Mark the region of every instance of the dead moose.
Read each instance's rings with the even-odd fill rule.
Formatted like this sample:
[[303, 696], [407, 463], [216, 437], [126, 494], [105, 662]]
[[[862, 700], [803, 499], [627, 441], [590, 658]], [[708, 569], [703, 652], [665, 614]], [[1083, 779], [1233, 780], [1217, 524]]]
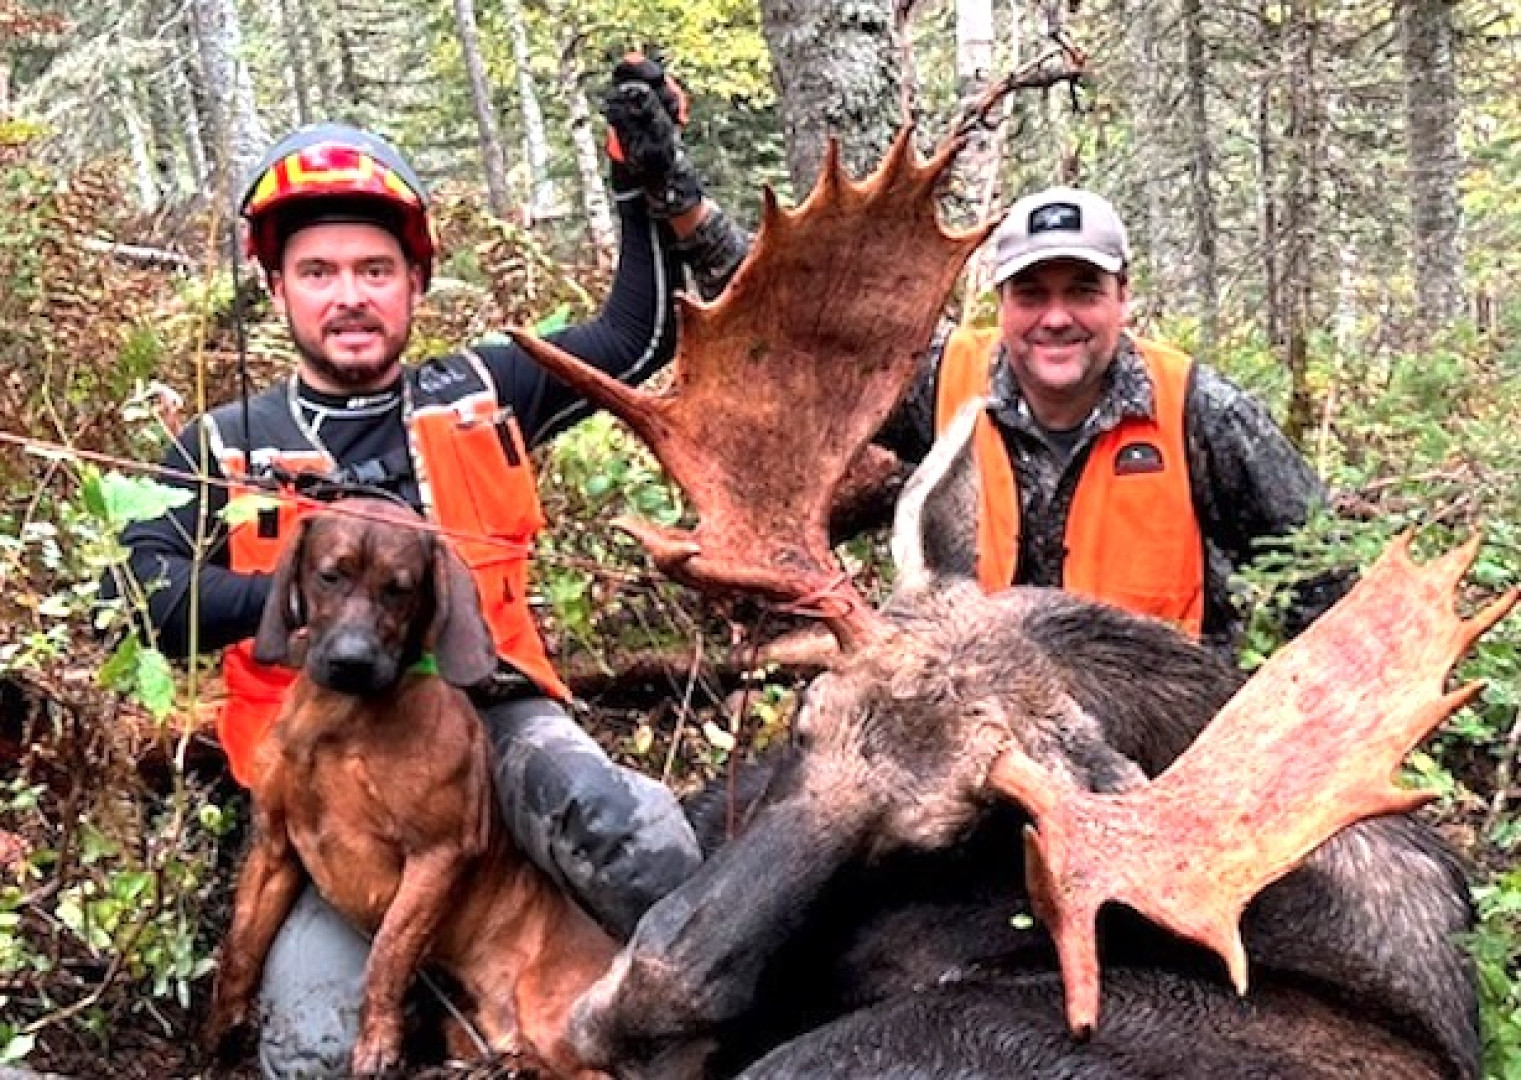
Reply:
[[900, 579], [883, 612], [872, 612], [847, 584], [828, 547], [829, 509], [843, 478], [904, 390], [960, 266], [991, 226], [949, 235], [938, 223], [933, 193], [955, 147], [916, 163], [906, 133], [867, 183], [844, 180], [832, 152], [808, 202], [788, 212], [768, 196], [756, 250], [716, 305], [686, 305], [674, 384], [658, 395], [616, 385], [545, 344], [522, 340], [553, 371], [625, 418], [693, 499], [700, 522], [690, 534], [631, 523], [664, 570], [703, 589], [745, 591], [817, 611], [846, 648], [842, 660], [809, 688], [786, 755], [771, 765], [738, 835], [715, 852], [698, 876], [651, 909], [609, 972], [577, 1005], [571, 1035], [585, 1059], [622, 1077], [751, 1077], [1474, 1077], [1479, 1065], [1474, 977], [1457, 938], [1471, 918], [1461, 869], [1430, 828], [1406, 813], [1422, 800], [1389, 782], [1402, 756], [1473, 691], [1443, 695], [1444, 678], [1471, 641], [1515, 602], [1514, 592], [1468, 622], [1454, 615], [1453, 598], [1473, 546], [1419, 569], [1397, 545], [1343, 602], [1248, 682], [1167, 627], [1052, 591], [1017, 588], [988, 598], [975, 585], [969, 412], [920, 467], [899, 505], [893, 545]]

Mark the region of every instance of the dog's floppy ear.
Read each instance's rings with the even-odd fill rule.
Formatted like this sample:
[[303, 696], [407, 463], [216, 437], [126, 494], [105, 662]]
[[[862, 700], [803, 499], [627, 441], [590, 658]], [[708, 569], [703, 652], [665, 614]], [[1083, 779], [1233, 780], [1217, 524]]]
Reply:
[[428, 636], [428, 645], [435, 658], [440, 676], [455, 686], [470, 687], [484, 681], [496, 671], [498, 661], [491, 633], [481, 612], [478, 592], [467, 566], [441, 536], [434, 545], [433, 572], [436, 612]]
[[287, 542], [280, 557], [254, 640], [253, 655], [256, 662], [273, 665], [291, 665], [291, 636], [305, 624], [304, 606], [300, 591], [300, 565], [310, 517], [299, 520], [295, 533]]

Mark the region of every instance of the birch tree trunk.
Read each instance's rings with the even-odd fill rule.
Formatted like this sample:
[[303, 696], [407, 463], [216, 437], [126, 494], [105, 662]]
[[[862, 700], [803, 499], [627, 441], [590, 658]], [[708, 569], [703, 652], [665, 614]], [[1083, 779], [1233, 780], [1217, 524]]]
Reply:
[[[207, 147], [205, 114], [200, 84], [200, 68], [187, 56], [175, 62], [171, 71], [170, 101], [176, 116], [178, 133], [183, 143], [195, 184], [198, 188], [212, 178], [212, 165]], [[193, 47], [194, 42], [187, 38], [186, 45]]]
[[1458, 186], [1463, 167], [1457, 129], [1459, 98], [1453, 47], [1453, 0], [1401, 0], [1399, 7], [1405, 87], [1406, 146], [1418, 322], [1424, 335], [1459, 315], [1463, 305], [1462, 288], [1461, 215]]
[[[970, 135], [956, 165], [955, 185], [944, 203], [949, 221], [968, 226], [984, 217], [996, 196], [1000, 159], [1000, 149], [995, 127], [978, 126]], [[957, 57], [957, 94], [960, 107], [964, 110], [982, 94], [991, 79], [995, 61], [995, 26], [992, 0], [957, 0], [956, 13]], [[990, 276], [990, 250], [986, 247], [969, 259], [963, 303], [963, 318], [968, 318]], [[1016, 48], [1013, 62], [1019, 61]]]
[[1194, 243], [1194, 289], [1200, 322], [1202, 355], [1206, 359], [1211, 358], [1218, 340], [1219, 300], [1218, 230], [1213, 190], [1213, 155], [1207, 96], [1209, 68], [1202, 24], [1204, 15], [1202, 0], [1183, 0], [1181, 11], [1185, 64], [1185, 108], [1190, 170], [1190, 205]]
[[524, 146], [527, 159], [530, 191], [527, 200], [529, 217], [534, 221], [548, 219], [559, 215], [562, 211], [559, 198], [549, 174], [549, 143], [544, 120], [530, 66], [531, 61], [527, 29], [521, 4], [513, 0], [506, 0], [505, 9], [512, 40], [524, 134]]
[[[956, 41], [957, 97], [961, 108], [965, 109], [978, 98], [988, 85], [994, 65], [995, 32], [992, 0], [956, 0]], [[996, 175], [998, 162], [997, 146], [988, 127], [978, 127], [971, 134], [957, 162], [957, 170], [972, 201], [976, 204]]]
[[480, 47], [478, 29], [473, 0], [454, 0], [456, 24], [470, 87], [470, 91], [477, 122], [478, 138], [490, 206], [498, 218], [509, 218], [511, 204], [506, 177], [507, 171], [500, 131], [495, 112], [492, 92]]
[[796, 197], [806, 196], [818, 171], [828, 136], [833, 132], [840, 140], [842, 162], [853, 176], [862, 176], [881, 159], [899, 126], [899, 57], [894, 40], [893, 0], [760, 0], [764, 35], [768, 43], [781, 105], [790, 176]]
[[212, 123], [213, 151], [217, 186], [228, 206], [234, 210], [240, 189], [271, 140], [256, 111], [250, 74], [243, 57], [244, 41], [235, 0], [192, 0], [193, 22], [203, 80], [202, 85]]
[[562, 47], [559, 71], [559, 87], [562, 98], [568, 103], [570, 134], [588, 232], [598, 266], [609, 271], [615, 263], [618, 241], [606, 186], [603, 179], [601, 154], [599, 150], [590, 104], [580, 82], [580, 68], [575, 53], [575, 35], [571, 33], [571, 41]]
[[116, 107], [124, 128], [140, 205], [150, 212], [158, 208], [161, 198], [151, 130], [139, 105], [139, 94], [129, 75], [122, 74], [113, 78], [112, 83]]
[[9, 56], [0, 51], [0, 116], [8, 115], [10, 110], [10, 88], [13, 65]]

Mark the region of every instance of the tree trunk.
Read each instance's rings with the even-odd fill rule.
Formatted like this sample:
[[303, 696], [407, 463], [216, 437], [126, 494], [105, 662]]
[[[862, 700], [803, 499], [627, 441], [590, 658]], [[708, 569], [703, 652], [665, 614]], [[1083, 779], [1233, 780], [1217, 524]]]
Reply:
[[177, 125], [197, 189], [211, 179], [212, 167], [207, 147], [206, 133], [207, 123], [199, 66], [187, 58], [176, 61], [172, 68], [171, 101], [177, 116]]
[[331, 54], [330, 36], [325, 29], [330, 23], [323, 13], [326, 6], [316, 3], [308, 3], [302, 7], [304, 24], [311, 29], [307, 35], [314, 93], [314, 105], [325, 118], [337, 115], [340, 111], [337, 104], [340, 79], [335, 74], [335, 66]]
[[505, 11], [511, 32], [523, 124], [525, 153], [527, 158], [530, 190], [527, 202], [530, 219], [534, 221], [552, 218], [561, 213], [560, 200], [549, 173], [550, 148], [544, 120], [530, 66], [531, 61], [527, 29], [521, 5], [514, 0], [506, 0]]
[[303, 126], [311, 122], [313, 117], [311, 84], [307, 71], [304, 37], [297, 23], [290, 0], [279, 0], [278, 13], [281, 34], [285, 43], [285, 50], [290, 80], [296, 102], [298, 124]]
[[161, 198], [151, 130], [140, 109], [138, 89], [131, 82], [131, 75], [121, 74], [112, 79], [115, 103], [124, 128], [140, 205], [150, 212], [157, 209]]
[[0, 116], [8, 116], [10, 109], [10, 90], [12, 67], [12, 61], [8, 55], [0, 53]]
[[1459, 100], [1453, 45], [1453, 0], [1402, 0], [1399, 6], [1405, 86], [1405, 110], [1408, 171], [1418, 323], [1424, 336], [1457, 316], [1463, 310], [1460, 195], [1458, 187], [1462, 166], [1457, 127]]
[[613, 220], [610, 202], [602, 174], [602, 159], [595, 134], [590, 105], [580, 83], [580, 69], [575, 55], [574, 40], [576, 35], [573, 29], [569, 36], [573, 41], [562, 48], [559, 75], [560, 91], [569, 108], [569, 127], [579, 184], [589, 235], [599, 267], [609, 271], [615, 263], [618, 239]]
[[1184, 43], [1186, 89], [1185, 108], [1187, 135], [1189, 145], [1191, 230], [1195, 239], [1194, 289], [1200, 322], [1202, 358], [1211, 359], [1218, 340], [1219, 297], [1218, 226], [1212, 186], [1213, 174], [1212, 134], [1208, 116], [1207, 85], [1209, 66], [1203, 32], [1203, 0], [1183, 0], [1181, 14]]
[[822, 160], [828, 136], [833, 133], [841, 142], [841, 160], [852, 175], [863, 176], [882, 158], [898, 127], [899, 56], [893, 38], [893, 0], [760, 0], [763, 28], [771, 53], [781, 105], [790, 176], [795, 196], [801, 199], [810, 190]]
[[[980, 96], [989, 83], [994, 65], [994, 21], [992, 0], [956, 0], [956, 92], [961, 108], [965, 109]], [[972, 221], [982, 202], [982, 195], [995, 180], [998, 166], [998, 148], [990, 128], [979, 126], [971, 134], [957, 162], [957, 177], [962, 197], [957, 200], [957, 220]]]
[[341, 101], [350, 109], [357, 110], [363, 107], [364, 99], [358, 65], [352, 34], [345, 18], [341, 16], [337, 19], [335, 32], [338, 56], [339, 74], [339, 92]]
[[212, 127], [217, 186], [228, 206], [235, 211], [241, 187], [271, 140], [256, 111], [250, 74], [244, 58], [244, 40], [235, 0], [192, 0], [194, 26]]
[[1263, 273], [1266, 338], [1273, 347], [1280, 347], [1286, 343], [1284, 331], [1287, 321], [1283, 306], [1278, 215], [1276, 143], [1272, 126], [1274, 85], [1268, 58], [1277, 55], [1279, 47], [1278, 34], [1270, 9], [1275, 0], [1260, 0], [1258, 10], [1258, 53], [1264, 70], [1256, 81], [1256, 150], [1258, 205], [1259, 214], [1258, 231]]
[[1286, 189], [1283, 203], [1286, 240], [1283, 283], [1287, 316], [1287, 366], [1290, 378], [1290, 400], [1284, 429], [1291, 439], [1301, 443], [1312, 427], [1314, 413], [1308, 373], [1308, 339], [1313, 326], [1312, 299], [1314, 293], [1315, 239], [1320, 130], [1316, 84], [1316, 0], [1289, 0], [1283, 40], [1288, 108], [1288, 127], [1284, 148]]
[[1187, 287], [1188, 254], [1174, 243], [1172, 227], [1183, 180], [1178, 164], [1177, 126], [1171, 101], [1171, 76], [1178, 66], [1166, 52], [1177, 25], [1174, 4], [1160, 0], [1125, 0], [1123, 20], [1125, 70], [1120, 79], [1126, 85], [1133, 151], [1127, 172], [1129, 197], [1126, 202], [1140, 211], [1130, 218], [1130, 238], [1137, 257], [1149, 270], [1149, 287], [1139, 296], [1134, 315], [1142, 323], [1162, 318]]
[[477, 123], [478, 138], [490, 206], [498, 218], [508, 219], [511, 209], [511, 201], [508, 189], [506, 162], [490, 84], [481, 50], [473, 0], [454, 0], [456, 25], [466, 69]]

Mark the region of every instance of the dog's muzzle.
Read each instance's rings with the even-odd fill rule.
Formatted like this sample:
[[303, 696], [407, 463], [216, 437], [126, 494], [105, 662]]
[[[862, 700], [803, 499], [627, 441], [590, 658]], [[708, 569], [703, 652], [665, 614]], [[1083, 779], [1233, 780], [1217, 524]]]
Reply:
[[398, 679], [399, 659], [383, 646], [374, 631], [364, 627], [344, 626], [333, 629], [312, 646], [307, 659], [307, 674], [318, 685], [335, 692], [359, 695], [375, 694], [391, 688]]

